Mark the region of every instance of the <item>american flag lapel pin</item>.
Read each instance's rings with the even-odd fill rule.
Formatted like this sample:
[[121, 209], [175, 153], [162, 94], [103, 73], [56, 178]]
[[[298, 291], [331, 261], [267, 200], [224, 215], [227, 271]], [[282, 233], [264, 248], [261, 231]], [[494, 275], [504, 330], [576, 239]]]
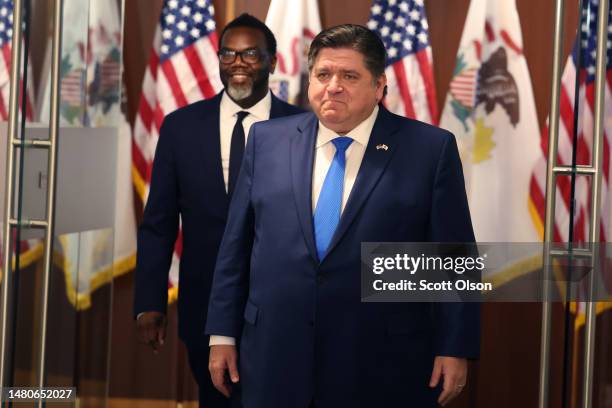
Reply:
[[385, 144], [378, 144], [376, 147], [377, 150], [381, 150], [382, 149], [386, 151], [388, 150], [388, 146]]

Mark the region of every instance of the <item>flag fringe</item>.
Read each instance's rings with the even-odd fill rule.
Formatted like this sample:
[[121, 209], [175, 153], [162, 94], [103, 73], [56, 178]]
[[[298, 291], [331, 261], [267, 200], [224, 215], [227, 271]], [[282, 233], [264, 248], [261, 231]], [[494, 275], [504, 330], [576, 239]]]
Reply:
[[531, 194], [528, 199], [528, 210], [535, 228], [536, 228], [537, 233], [541, 240], [543, 240], [544, 234], [544, 226], [535, 203], [534, 204]]
[[134, 187], [143, 204], [145, 203], [146, 184], [138, 170], [135, 165], [132, 165], [132, 179]]

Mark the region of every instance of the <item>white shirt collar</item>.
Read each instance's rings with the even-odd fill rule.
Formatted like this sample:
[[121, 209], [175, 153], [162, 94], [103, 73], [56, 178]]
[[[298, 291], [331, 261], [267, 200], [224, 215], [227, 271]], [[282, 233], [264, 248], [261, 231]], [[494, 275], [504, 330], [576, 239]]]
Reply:
[[[364, 146], [367, 146], [379, 109], [377, 104], [370, 115], [363, 121], [347, 134], [345, 136], [352, 138], [356, 142]], [[316, 148], [318, 148], [339, 136], [336, 132], [326, 127], [319, 120], [319, 129], [316, 144]]]
[[247, 109], [241, 107], [228, 96], [227, 92], [223, 92], [220, 108], [231, 116], [235, 116], [239, 111], [248, 111], [250, 116], [251, 116], [256, 120], [268, 120], [272, 102], [271, 91], [269, 91], [264, 98], [263, 98], [253, 106]]

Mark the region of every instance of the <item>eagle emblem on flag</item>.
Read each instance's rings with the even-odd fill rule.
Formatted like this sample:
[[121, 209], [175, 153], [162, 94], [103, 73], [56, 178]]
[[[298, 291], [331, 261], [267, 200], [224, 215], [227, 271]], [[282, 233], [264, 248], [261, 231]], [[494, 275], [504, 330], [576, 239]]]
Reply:
[[511, 123], [515, 128], [520, 119], [519, 114], [519, 94], [517, 85], [515, 79], [508, 70], [507, 54], [505, 48], [499, 47], [491, 56], [488, 60], [483, 63], [479, 72], [479, 78], [476, 96], [477, 101], [476, 106], [483, 102], [487, 115], [491, 113], [498, 103], [505, 110], [509, 117]]

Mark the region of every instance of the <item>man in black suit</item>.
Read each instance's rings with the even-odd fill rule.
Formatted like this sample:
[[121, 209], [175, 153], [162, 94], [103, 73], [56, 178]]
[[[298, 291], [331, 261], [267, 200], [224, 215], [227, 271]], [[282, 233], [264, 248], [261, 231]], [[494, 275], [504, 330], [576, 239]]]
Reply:
[[134, 312], [141, 341], [151, 345], [156, 352], [164, 342], [166, 331], [166, 315], [168, 274], [179, 227], [179, 216], [182, 222], [183, 242], [179, 273], [180, 291], [178, 306], [179, 335], [187, 348], [191, 369], [200, 387], [200, 406], [211, 408], [228, 407], [228, 400], [212, 386], [208, 369], [208, 337], [203, 333], [215, 261], [225, 225], [230, 201], [242, 160], [247, 135], [252, 124], [258, 121], [300, 113], [300, 109], [280, 101], [269, 91], [268, 80], [276, 65], [276, 42], [272, 33], [264, 23], [244, 13], [226, 26], [219, 39], [219, 62], [221, 80], [225, 89], [213, 98], [191, 104], [168, 115], [162, 125], [154, 161], [150, 191], [142, 223], [139, 228]]

